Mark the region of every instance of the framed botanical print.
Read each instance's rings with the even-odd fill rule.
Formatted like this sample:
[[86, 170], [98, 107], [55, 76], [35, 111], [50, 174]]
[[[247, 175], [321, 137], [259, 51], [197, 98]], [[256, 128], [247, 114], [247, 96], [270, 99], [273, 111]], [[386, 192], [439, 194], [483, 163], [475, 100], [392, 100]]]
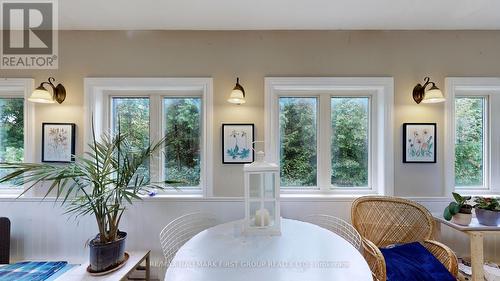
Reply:
[[42, 162], [62, 163], [66, 163], [74, 161], [75, 147], [75, 131], [76, 125], [72, 123], [42, 123]]
[[436, 163], [437, 143], [436, 123], [403, 123], [403, 163]]
[[254, 124], [222, 124], [222, 158], [223, 164], [237, 164], [252, 163], [254, 160]]

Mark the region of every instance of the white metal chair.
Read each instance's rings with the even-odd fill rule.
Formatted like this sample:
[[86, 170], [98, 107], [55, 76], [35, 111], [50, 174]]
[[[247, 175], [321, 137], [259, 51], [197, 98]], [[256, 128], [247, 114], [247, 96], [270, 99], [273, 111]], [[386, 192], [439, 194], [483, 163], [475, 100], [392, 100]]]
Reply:
[[204, 230], [217, 225], [217, 220], [213, 214], [200, 212], [192, 213], [181, 216], [175, 219], [165, 226], [160, 233], [160, 243], [164, 254], [167, 267], [169, 266], [176, 253], [182, 245], [183, 245], [194, 236]]
[[302, 218], [301, 221], [307, 222], [321, 227], [327, 229], [336, 234], [340, 236], [346, 240], [355, 247], [358, 251], [362, 252], [362, 240], [360, 235], [354, 227], [350, 224], [342, 219], [333, 216], [321, 214], [311, 214], [313, 215], [308, 215]]

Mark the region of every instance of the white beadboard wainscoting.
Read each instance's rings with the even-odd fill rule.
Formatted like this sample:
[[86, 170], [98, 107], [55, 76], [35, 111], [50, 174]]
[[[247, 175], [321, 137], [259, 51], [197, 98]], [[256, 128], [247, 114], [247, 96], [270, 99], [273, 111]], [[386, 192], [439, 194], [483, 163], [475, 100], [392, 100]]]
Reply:
[[[12, 225], [11, 257], [13, 261], [33, 259], [38, 260], [67, 260], [74, 263], [81, 263], [87, 261], [88, 249], [84, 247], [86, 242], [91, 236], [96, 234], [97, 230], [93, 217], [86, 217], [76, 220], [63, 214], [64, 210], [58, 202], [33, 198], [23, 198], [19, 199], [0, 199], [0, 215], [10, 218]], [[242, 218], [244, 214], [242, 198], [150, 198], [136, 203], [128, 210], [120, 229], [128, 233], [127, 242], [127, 250], [152, 249], [153, 276], [161, 280], [165, 271], [161, 266], [163, 261], [158, 236], [162, 228], [173, 219], [183, 214], [198, 211], [212, 212], [223, 222], [234, 220]], [[281, 212], [283, 217], [290, 218], [299, 218], [307, 214], [318, 213], [329, 214], [350, 220], [350, 209], [353, 198], [283, 198], [281, 204]], [[452, 247], [460, 255], [466, 255], [468, 251], [468, 237], [443, 226], [441, 241]], [[410, 198], [423, 204], [432, 212], [441, 212], [448, 203], [449, 198]], [[498, 260], [500, 256], [500, 238], [487, 237], [485, 246], [486, 258], [490, 260]]]

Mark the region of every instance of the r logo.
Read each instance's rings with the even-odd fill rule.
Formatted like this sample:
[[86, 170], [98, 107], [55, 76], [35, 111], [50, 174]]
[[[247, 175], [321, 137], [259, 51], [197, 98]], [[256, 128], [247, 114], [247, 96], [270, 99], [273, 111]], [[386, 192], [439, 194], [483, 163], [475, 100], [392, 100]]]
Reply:
[[4, 2], [2, 7], [3, 31], [3, 55], [30, 54], [49, 55], [53, 53], [53, 3], [28, 3]]
[[58, 9], [57, 0], [0, 0], [0, 21], [1, 25], [0, 30], [2, 34], [1, 38], [0, 69], [58, 69]]

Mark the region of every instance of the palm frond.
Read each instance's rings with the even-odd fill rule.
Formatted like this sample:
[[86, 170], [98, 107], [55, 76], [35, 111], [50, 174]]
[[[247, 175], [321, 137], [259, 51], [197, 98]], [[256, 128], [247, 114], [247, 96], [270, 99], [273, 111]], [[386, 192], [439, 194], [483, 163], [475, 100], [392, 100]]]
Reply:
[[134, 147], [128, 140], [127, 134], [119, 133], [115, 134], [105, 133], [97, 140], [94, 129], [92, 127], [93, 140], [88, 146], [88, 151], [81, 156], [75, 156], [75, 162], [62, 166], [40, 163], [0, 163], [0, 168], [12, 171], [0, 179], [0, 183], [10, 182], [16, 185], [25, 187], [25, 192], [44, 184], [49, 184], [44, 198], [54, 194], [56, 200], [61, 198], [61, 204], [65, 206], [65, 213], [77, 217], [93, 214], [99, 229], [99, 236], [102, 242], [109, 242], [117, 237], [118, 225], [128, 204], [132, 204], [134, 200], [140, 200], [142, 195], [148, 194], [152, 189], [162, 189], [167, 185], [175, 184], [181, 182], [169, 180], [153, 183], [144, 175], [138, 172], [149, 160], [156, 153], [165, 146], [166, 139], [164, 138], [143, 148]]

